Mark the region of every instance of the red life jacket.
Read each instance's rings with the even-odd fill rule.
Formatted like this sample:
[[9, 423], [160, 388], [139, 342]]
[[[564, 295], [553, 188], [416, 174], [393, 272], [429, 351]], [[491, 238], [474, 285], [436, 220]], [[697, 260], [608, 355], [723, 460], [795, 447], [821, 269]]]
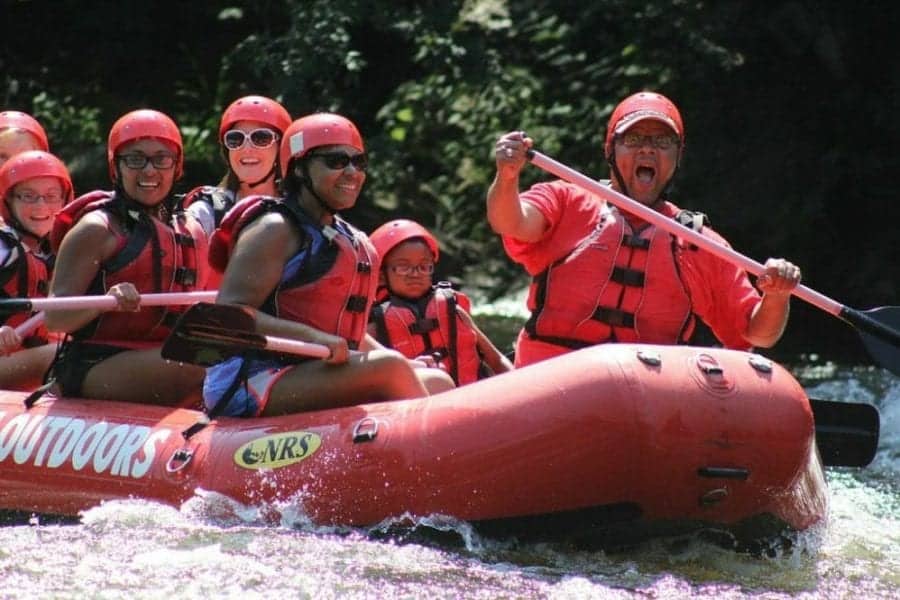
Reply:
[[453, 291], [445, 281], [433, 287], [432, 292], [418, 301], [411, 302], [395, 296], [374, 307], [370, 319], [376, 327], [376, 339], [386, 346], [394, 349], [410, 359], [427, 354], [437, 354], [440, 358], [438, 365], [449, 374], [458, 386], [478, 380], [481, 360], [477, 347], [477, 336], [456, 312], [457, 304], [469, 312], [471, 303], [465, 293]]
[[[93, 211], [100, 210], [117, 215], [127, 221], [128, 234], [120, 239], [120, 250], [102, 265], [96, 277], [89, 287], [88, 294], [104, 294], [116, 283], [130, 282], [142, 293], [183, 292], [204, 289], [209, 270], [207, 264], [207, 238], [198, 222], [180, 211], [173, 215], [171, 227], [141, 210], [126, 210], [113, 192], [95, 191], [82, 196], [69, 204], [57, 215], [51, 234], [51, 242], [57, 250], [65, 234], [84, 216]], [[142, 342], [156, 342], [164, 340], [181, 309], [176, 307], [146, 307], [135, 313], [106, 312], [74, 334], [75, 338], [114, 342], [121, 346], [143, 346]]]
[[240, 201], [230, 210], [216, 231], [210, 243], [210, 264], [220, 272], [224, 271], [240, 230], [265, 212], [276, 211], [282, 213], [297, 227], [303, 238], [302, 248], [285, 266], [280, 282], [259, 309], [279, 318], [302, 323], [328, 333], [344, 337], [352, 348], [359, 348], [366, 332], [367, 318], [374, 300], [379, 259], [367, 236], [335, 215], [335, 226], [321, 226], [302, 211], [295, 201], [261, 196], [251, 196]]
[[[202, 202], [208, 205], [212, 211], [215, 227], [219, 226], [225, 215], [235, 203], [235, 194], [229, 190], [213, 186], [202, 186], [193, 189], [184, 196], [180, 202], [181, 209], [186, 211], [194, 202]], [[208, 275], [206, 289], [211, 290], [218, 290], [223, 274], [211, 268]]]
[[[680, 277], [674, 251], [677, 240], [666, 232], [650, 225], [636, 233], [616, 209], [605, 209], [595, 230], [571, 252], [534, 278], [529, 294], [529, 305], [535, 307], [524, 329], [532, 339], [570, 348], [579, 348], [608, 341], [671, 344], [687, 341], [693, 331], [694, 323], [690, 298]], [[689, 219], [694, 214], [683, 211]]]
[[[30, 250], [23, 244], [17, 230], [8, 226], [1, 226], [0, 231], [0, 243], [4, 243], [10, 250], [19, 256], [0, 270], [0, 294], [4, 298], [22, 298], [45, 297], [48, 291], [50, 274], [52, 267], [52, 256], [41, 257]], [[45, 326], [41, 325], [23, 340], [22, 347], [30, 347], [45, 344], [48, 340], [48, 333]], [[8, 315], [0, 315], [0, 324], [15, 328], [35, 313], [15, 313]]]

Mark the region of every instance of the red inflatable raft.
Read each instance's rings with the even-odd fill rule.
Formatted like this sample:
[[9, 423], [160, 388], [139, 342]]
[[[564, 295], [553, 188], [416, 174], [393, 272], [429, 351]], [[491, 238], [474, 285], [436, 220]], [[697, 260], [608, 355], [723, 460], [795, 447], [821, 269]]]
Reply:
[[801, 531], [824, 518], [828, 497], [814, 438], [813, 416], [803, 389], [785, 369], [757, 355], [719, 349], [610, 344], [586, 349], [426, 399], [368, 404], [276, 418], [218, 419], [186, 439], [182, 434], [203, 416], [196, 411], [123, 403], [48, 397], [26, 410], [23, 392], [0, 392], [0, 508], [70, 516], [111, 499], [143, 498], [179, 506], [201, 489], [219, 493], [246, 505], [295, 505], [316, 524], [370, 526], [391, 518], [447, 515], [475, 523], [487, 531], [522, 534], [532, 529], [569, 527], [603, 536], [618, 531], [665, 530], [685, 524], [761, 534], [760, 523]]

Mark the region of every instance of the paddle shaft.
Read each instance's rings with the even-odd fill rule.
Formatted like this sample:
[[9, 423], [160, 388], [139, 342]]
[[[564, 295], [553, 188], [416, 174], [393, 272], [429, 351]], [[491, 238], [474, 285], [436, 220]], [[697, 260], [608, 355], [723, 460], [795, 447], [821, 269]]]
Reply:
[[[714, 241], [691, 229], [626, 196], [533, 149], [528, 151], [528, 156], [532, 164], [560, 178], [595, 194], [622, 209], [666, 231], [684, 239], [724, 260], [736, 265], [757, 276], [765, 273], [765, 267], [758, 262]], [[818, 292], [801, 284], [792, 289], [792, 294], [818, 308], [883, 339], [892, 341], [894, 345], [900, 345], [900, 333], [863, 313], [848, 307]]]
[[25, 321], [15, 327], [15, 331], [22, 339], [28, 336], [44, 322], [45, 318], [44, 312], [38, 312], [30, 317]]
[[[14, 298], [0, 301], [0, 312], [20, 312], [29, 311], [99, 309], [112, 310], [119, 306], [116, 298], [109, 295], [90, 295], [88, 296], [78, 296], [43, 298]], [[202, 291], [200, 292], [183, 292], [148, 294], [142, 294], [140, 298], [140, 306], [186, 305], [204, 301], [215, 301], [218, 291]]]
[[289, 354], [319, 358], [328, 358], [331, 354], [330, 349], [324, 345], [301, 341], [278, 337], [263, 335], [265, 342], [261, 349]]

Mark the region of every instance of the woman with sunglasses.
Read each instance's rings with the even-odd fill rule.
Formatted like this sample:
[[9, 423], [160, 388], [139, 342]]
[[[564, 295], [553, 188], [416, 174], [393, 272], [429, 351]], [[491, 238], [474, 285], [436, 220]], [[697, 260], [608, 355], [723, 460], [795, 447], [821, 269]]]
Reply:
[[168, 405], [198, 398], [204, 372], [202, 368], [163, 361], [158, 351], [177, 315], [164, 307], [140, 308], [141, 293], [187, 292], [202, 288], [206, 279], [206, 235], [197, 221], [182, 212], [173, 214], [170, 208], [174, 183], [183, 173], [183, 147], [179, 128], [166, 114], [147, 109], [130, 112], [119, 119], [110, 130], [107, 151], [108, 169], [115, 191], [95, 191], [79, 197], [58, 214], [51, 233], [51, 243], [59, 250], [49, 296], [110, 295], [117, 299], [117, 311], [104, 312], [94, 309], [72, 310], [47, 310], [47, 328], [69, 334], [52, 366], [51, 375], [62, 395]]
[[411, 363], [394, 351], [383, 349], [366, 334], [367, 317], [373, 303], [378, 277], [378, 255], [366, 236], [339, 216], [340, 212], [354, 207], [366, 178], [367, 159], [361, 135], [353, 123], [340, 115], [319, 112], [294, 121], [287, 129], [279, 149], [285, 196], [278, 199], [255, 196], [239, 202], [226, 216], [210, 243], [210, 263], [224, 275], [216, 302], [246, 306], [254, 310], [257, 333], [327, 345], [331, 352], [327, 359], [289, 362], [277, 357], [254, 355], [238, 356], [208, 369], [204, 387], [204, 398], [209, 414], [246, 417], [273, 415], [350, 405], [370, 401], [418, 397], [454, 386], [448, 376], [437, 369], [413, 369]]
[[382, 267], [379, 274], [379, 301], [370, 314], [369, 333], [384, 346], [395, 349], [408, 358], [435, 362], [459, 385], [470, 383], [488, 375], [512, 370], [512, 364], [477, 326], [470, 315], [471, 308], [469, 299], [464, 293], [454, 290], [448, 281], [432, 285], [435, 266], [439, 258], [439, 242], [427, 229], [415, 221], [399, 219], [385, 223], [372, 232], [371, 240], [382, 260]]
[[274, 100], [263, 96], [252, 95], [237, 99], [226, 108], [221, 117], [218, 137], [223, 157], [227, 165], [227, 172], [217, 186], [199, 186], [184, 196], [183, 205], [204, 224], [204, 229], [211, 234], [226, 212], [239, 200], [251, 195], [277, 196], [280, 177], [278, 166], [278, 144], [285, 130], [291, 123], [290, 115], [284, 107]]
[[[64, 164], [56, 156], [40, 150], [20, 152], [0, 166], [0, 215], [5, 223], [0, 229], [0, 284], [5, 298], [30, 298], [46, 296], [53, 265], [53, 258], [48, 239], [55, 214], [73, 198], [73, 188], [70, 176]], [[55, 356], [55, 347], [47, 342], [51, 339], [43, 324], [22, 336], [15, 329], [31, 316], [26, 314], [0, 315], [0, 389], [35, 389]]]
[[[756, 290], [744, 271], [606, 203], [602, 199], [562, 180], [537, 184], [519, 194], [519, 178], [533, 141], [519, 130], [502, 135], [495, 144], [496, 175], [487, 195], [487, 217], [494, 231], [501, 234], [506, 252], [534, 278], [527, 302], [532, 313], [517, 341], [516, 366], [526, 365], [582, 347], [606, 342], [689, 343], [697, 318], [707, 324], [722, 344], [730, 348], [771, 347], [781, 337], [788, 319], [790, 292], [800, 281], [800, 269], [784, 259], [769, 258], [764, 275], [756, 280]], [[726, 241], [708, 226], [704, 215], [680, 209], [668, 200], [668, 191], [684, 151], [684, 125], [679, 110], [668, 98], [654, 92], [639, 92], [621, 101], [613, 111], [608, 123], [603, 153], [611, 170], [610, 188], [725, 245]]]

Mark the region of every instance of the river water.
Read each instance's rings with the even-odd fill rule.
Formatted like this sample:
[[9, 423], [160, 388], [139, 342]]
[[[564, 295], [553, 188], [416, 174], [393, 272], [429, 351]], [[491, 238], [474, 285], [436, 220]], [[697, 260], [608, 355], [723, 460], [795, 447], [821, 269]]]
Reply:
[[839, 367], [829, 364], [805, 363], [792, 368], [811, 397], [873, 403], [882, 411], [880, 450], [873, 464], [865, 469], [828, 469], [831, 504], [828, 524], [796, 536], [793, 548], [764, 558], [727, 551], [696, 537], [662, 539], [616, 553], [580, 549], [566, 543], [530, 544], [482, 539], [464, 523], [435, 519], [412, 530], [391, 528], [371, 531], [322, 529], [309, 526], [301, 515], [286, 509], [280, 526], [271, 527], [253, 507], [228, 506], [227, 500], [200, 494], [179, 509], [139, 501], [113, 502], [88, 511], [75, 521], [53, 522], [39, 516], [0, 514], [7, 521], [0, 529], [0, 598], [272, 598], [274, 593], [296, 598], [847, 598], [900, 598], [900, 381], [884, 370], [868, 367]]

